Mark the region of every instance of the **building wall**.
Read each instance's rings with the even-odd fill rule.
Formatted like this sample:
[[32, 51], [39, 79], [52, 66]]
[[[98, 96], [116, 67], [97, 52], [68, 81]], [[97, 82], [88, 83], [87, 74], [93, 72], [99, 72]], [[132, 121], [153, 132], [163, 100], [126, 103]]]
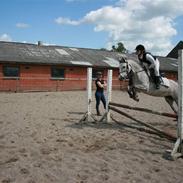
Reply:
[[173, 80], [177, 81], [178, 79], [178, 73], [174, 72], [165, 72], [165, 77], [166, 77]]
[[55, 79], [51, 78], [51, 66], [37, 66], [33, 65], [28, 67], [31, 67], [27, 70], [25, 66], [21, 66], [20, 73], [21, 73], [20, 78], [20, 86], [21, 90], [26, 91], [26, 90], [53, 91], [68, 90], [72, 90], [85, 89], [86, 87], [86, 80], [84, 80], [84, 76], [86, 76], [86, 69], [84, 68], [64, 67], [60, 67], [65, 69], [65, 79]]
[[[16, 79], [8, 78], [4, 78], [3, 73], [3, 66], [4, 65], [0, 64], [0, 91], [11, 91], [15, 92], [30, 91], [55, 91], [76, 90], [86, 90], [87, 83], [86, 79], [87, 73], [87, 68], [77, 67], [66, 67], [58, 66], [65, 69], [65, 79], [55, 79], [51, 78], [51, 66], [45, 65], [19, 65], [20, 69], [20, 77]], [[118, 69], [113, 70], [113, 89], [124, 89], [127, 85], [127, 83], [123, 81], [119, 81], [118, 78]], [[107, 80], [107, 70], [104, 70], [104, 79]], [[93, 83], [92, 87], [95, 91], [95, 82], [93, 79]]]
[[[78, 90], [86, 90], [87, 83], [86, 79], [87, 73], [87, 68], [77, 67], [66, 67], [58, 66], [65, 69], [65, 79], [52, 79], [51, 76], [51, 66], [47, 65], [19, 65], [20, 69], [20, 77], [17, 79], [4, 78], [3, 73], [3, 66], [4, 65], [0, 64], [0, 91], [11, 91], [15, 92], [30, 91], [57, 91]], [[118, 76], [118, 69], [114, 69], [113, 72], [113, 89], [118, 89], [122, 90], [126, 88], [128, 84], [128, 82], [123, 81], [119, 81]], [[170, 79], [177, 80], [177, 73], [173, 72], [165, 72], [165, 76]], [[104, 70], [104, 80], [108, 81], [107, 80], [107, 70], [108, 69]], [[96, 89], [95, 85], [95, 81], [93, 79], [93, 82], [92, 87], [94, 91]]]

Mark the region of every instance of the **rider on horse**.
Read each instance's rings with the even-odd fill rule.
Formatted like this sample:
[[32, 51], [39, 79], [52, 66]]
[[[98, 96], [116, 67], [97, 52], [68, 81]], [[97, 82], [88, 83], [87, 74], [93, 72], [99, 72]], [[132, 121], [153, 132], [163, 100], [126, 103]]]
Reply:
[[142, 64], [145, 63], [148, 65], [148, 68], [150, 72], [152, 78], [155, 84], [156, 89], [159, 89], [160, 87], [161, 79], [160, 81], [159, 65], [160, 67], [159, 61], [156, 57], [151, 54], [152, 53], [146, 52], [146, 51], [144, 46], [140, 44], [141, 45], [137, 45], [135, 50], [139, 60]]

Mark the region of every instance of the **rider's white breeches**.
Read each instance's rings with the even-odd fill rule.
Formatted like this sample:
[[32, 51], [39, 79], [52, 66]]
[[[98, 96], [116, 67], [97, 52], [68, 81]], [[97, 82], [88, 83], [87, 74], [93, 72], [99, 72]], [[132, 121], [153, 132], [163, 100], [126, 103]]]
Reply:
[[156, 60], [153, 65], [152, 63], [149, 68], [153, 68], [154, 70], [155, 76], [160, 76], [159, 70], [160, 64], [159, 65], [159, 60], [156, 59]]

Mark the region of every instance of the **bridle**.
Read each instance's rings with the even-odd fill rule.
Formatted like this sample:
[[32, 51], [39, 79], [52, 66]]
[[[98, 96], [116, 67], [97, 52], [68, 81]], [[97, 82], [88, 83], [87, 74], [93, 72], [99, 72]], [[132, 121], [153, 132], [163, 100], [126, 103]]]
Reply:
[[[145, 68], [141, 69], [143, 70], [135, 71], [133, 70], [132, 67], [125, 58], [123, 58], [123, 62], [119, 62], [122, 63], [126, 63], [126, 70], [125, 68], [126, 71], [127, 77], [129, 73], [132, 72], [137, 74], [142, 72], [145, 71], [146, 72]], [[120, 68], [120, 75], [122, 73]], [[131, 69], [130, 70], [130, 68], [131, 68]]]

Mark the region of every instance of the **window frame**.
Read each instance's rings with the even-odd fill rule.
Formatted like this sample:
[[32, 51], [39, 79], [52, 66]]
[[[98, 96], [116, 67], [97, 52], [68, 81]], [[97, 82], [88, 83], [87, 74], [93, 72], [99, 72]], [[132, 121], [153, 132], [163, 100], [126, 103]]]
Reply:
[[[3, 79], [19, 79], [20, 77], [20, 66], [14, 65], [3, 65], [2, 72], [3, 70], [2, 74], [3, 72]], [[9, 75], [8, 76], [6, 72], [8, 72], [4, 70], [7, 68], [10, 67], [8, 68], [14, 68], [18, 69], [17, 76]]]
[[[54, 80], [65, 80], [65, 68], [56, 66], [52, 66], [51, 69], [51, 79]], [[63, 77], [58, 77], [60, 76], [56, 77], [58, 76], [53, 76], [53, 70], [55, 69], [59, 69], [63, 70]]]

